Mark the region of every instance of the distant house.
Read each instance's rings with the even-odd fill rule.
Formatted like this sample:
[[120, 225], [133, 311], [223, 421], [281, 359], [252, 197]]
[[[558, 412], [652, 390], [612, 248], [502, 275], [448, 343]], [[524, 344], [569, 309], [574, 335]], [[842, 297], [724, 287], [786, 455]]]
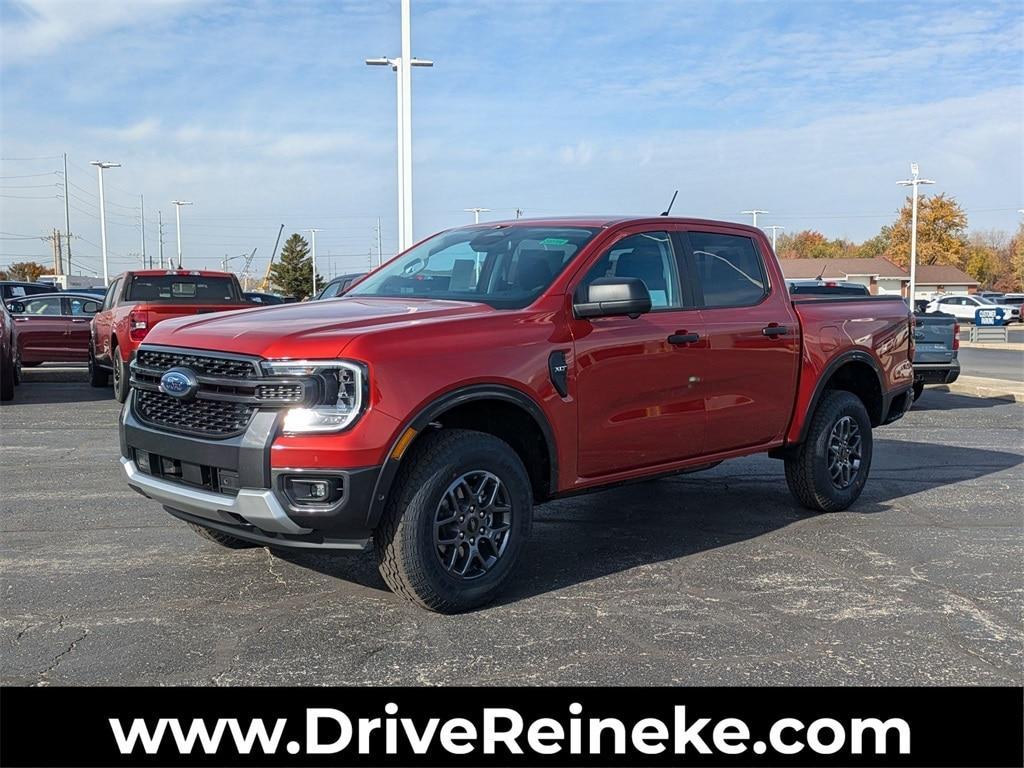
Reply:
[[[899, 295], [906, 296], [909, 284], [909, 272], [883, 258], [839, 258], [835, 259], [780, 259], [784, 275], [788, 279], [809, 279], [819, 277], [856, 283], [867, 286], [870, 292], [877, 295]], [[944, 265], [919, 265], [917, 269], [915, 294], [918, 299], [930, 298], [937, 294], [965, 295], [977, 292], [979, 283], [957, 267]]]

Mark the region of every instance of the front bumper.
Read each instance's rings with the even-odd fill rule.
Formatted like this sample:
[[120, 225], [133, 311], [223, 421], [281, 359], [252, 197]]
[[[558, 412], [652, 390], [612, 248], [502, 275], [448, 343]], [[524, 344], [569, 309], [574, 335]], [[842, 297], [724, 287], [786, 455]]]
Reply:
[[[155, 429], [141, 422], [133, 411], [134, 392], [122, 412], [120, 427], [122, 469], [131, 488], [159, 503], [175, 516], [257, 543], [282, 547], [333, 549], [366, 549], [372, 538], [371, 503], [381, 467], [345, 468], [302, 467], [276, 468], [270, 467], [270, 453], [278, 428], [278, 413], [259, 411], [243, 435], [226, 439], [207, 439]], [[338, 482], [342, 496], [329, 504], [298, 505], [287, 493], [286, 479], [310, 474], [329, 476]], [[223, 487], [219, 479], [229, 475], [237, 479], [237, 489]], [[162, 474], [165, 463], [176, 470], [169, 477]], [[137, 461], [143, 451], [147, 454], [144, 461]]]

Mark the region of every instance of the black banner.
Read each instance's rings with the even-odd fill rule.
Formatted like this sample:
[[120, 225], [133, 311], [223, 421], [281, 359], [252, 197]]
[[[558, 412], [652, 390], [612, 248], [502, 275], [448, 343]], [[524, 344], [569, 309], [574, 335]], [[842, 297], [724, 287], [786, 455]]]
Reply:
[[1015, 688], [550, 688], [286, 688], [5, 688], [0, 706], [0, 761], [5, 766], [355, 765], [424, 766], [628, 765], [791, 766], [1021, 766], [1024, 761], [1024, 694]]

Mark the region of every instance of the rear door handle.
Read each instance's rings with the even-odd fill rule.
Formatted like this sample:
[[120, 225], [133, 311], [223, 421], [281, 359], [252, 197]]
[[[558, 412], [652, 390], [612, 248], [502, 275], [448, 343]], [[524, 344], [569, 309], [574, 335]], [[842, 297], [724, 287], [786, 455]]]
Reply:
[[85, 318], [74, 318], [70, 321], [73, 323], [85, 323], [89, 322], [89, 319]]
[[668, 336], [667, 340], [670, 344], [677, 345], [685, 345], [699, 341], [699, 334], [693, 333], [678, 333]]
[[788, 329], [786, 326], [776, 325], [770, 325], [762, 328], [762, 334], [769, 337], [779, 336], [788, 333]]

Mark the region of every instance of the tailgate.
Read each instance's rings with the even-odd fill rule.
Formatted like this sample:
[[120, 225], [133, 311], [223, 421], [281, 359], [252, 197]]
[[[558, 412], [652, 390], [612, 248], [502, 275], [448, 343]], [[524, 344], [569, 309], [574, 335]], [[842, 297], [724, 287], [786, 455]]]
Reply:
[[248, 308], [250, 305], [242, 304], [221, 305], [213, 304], [163, 303], [147, 303], [136, 308], [136, 312], [145, 311], [148, 317], [148, 324], [150, 328], [163, 320], [191, 315], [228, 311]]
[[931, 364], [950, 363], [956, 356], [954, 345], [956, 318], [952, 316], [939, 313], [915, 314], [915, 335], [916, 349], [914, 359], [914, 363]]

